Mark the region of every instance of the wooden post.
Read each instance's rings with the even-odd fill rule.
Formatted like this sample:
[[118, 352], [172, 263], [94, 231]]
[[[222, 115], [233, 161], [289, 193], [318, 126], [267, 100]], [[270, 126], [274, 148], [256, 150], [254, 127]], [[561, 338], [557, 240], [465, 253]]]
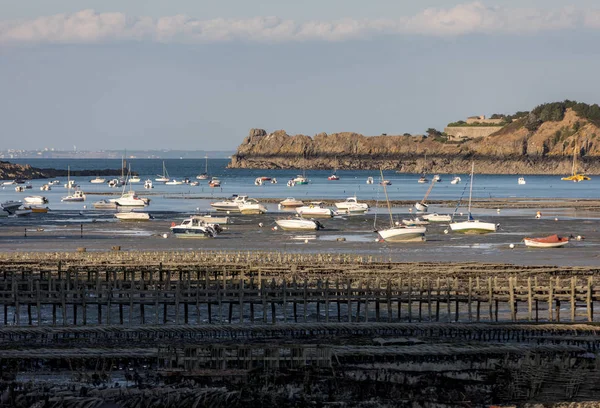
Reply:
[[327, 278], [325, 282], [325, 291], [324, 295], [325, 299], [325, 322], [328, 323], [329, 323], [329, 306], [330, 308], [329, 301], [329, 279]]
[[449, 277], [448, 277], [446, 281], [447, 288], [446, 298], [447, 296], [447, 321], [450, 322], [452, 318], [451, 317], [451, 281]]
[[407, 300], [408, 312], [407, 310], [408, 316], [408, 321], [412, 323], [412, 276], [410, 276], [408, 280], [408, 296]]
[[548, 302], [548, 318], [551, 323], [554, 319], [553, 312], [553, 286], [552, 279], [549, 279], [548, 285], [549, 283]]
[[472, 286], [473, 282], [472, 281], [472, 277], [469, 277], [468, 290], [468, 301], [467, 299], [468, 307], [468, 318], [469, 322], [473, 322], [472, 307]]
[[588, 322], [592, 322], [593, 320], [593, 313], [592, 292], [592, 285], [593, 279], [592, 277], [588, 277], [587, 290], [587, 295], [586, 300], [587, 316]]
[[348, 322], [352, 322], [352, 310], [351, 291], [351, 282], [349, 278], [348, 278], [346, 283], [347, 287], [347, 308], [348, 318]]
[[515, 300], [514, 291], [514, 287], [513, 278], [509, 276], [508, 278], [509, 288], [509, 299], [511, 314], [511, 321], [515, 322], [516, 320]]
[[387, 321], [388, 323], [392, 321], [392, 304], [391, 297], [392, 293], [391, 290], [391, 286], [392, 284], [390, 279], [388, 279], [386, 283], [386, 292], [387, 312]]
[[489, 320], [493, 322], [493, 296], [492, 281], [491, 277], [488, 277], [488, 294], [489, 314]]
[[533, 306], [533, 297], [532, 286], [531, 277], [528, 277], [527, 285], [528, 287], [528, 320], [531, 321], [533, 320], [532, 312]]
[[571, 277], [571, 286], [570, 301], [571, 321], [572, 322], [574, 322], [576, 317], [576, 277]]

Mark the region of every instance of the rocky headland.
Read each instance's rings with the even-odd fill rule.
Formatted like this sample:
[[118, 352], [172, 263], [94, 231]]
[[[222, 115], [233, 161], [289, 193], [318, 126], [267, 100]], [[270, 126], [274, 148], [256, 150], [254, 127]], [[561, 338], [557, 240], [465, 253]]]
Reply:
[[[0, 180], [11, 180], [18, 179], [25, 180], [41, 178], [50, 178], [67, 176], [68, 170], [50, 169], [45, 169], [35, 168], [29, 165], [25, 165], [10, 163], [11, 162], [0, 161]], [[71, 171], [69, 175], [73, 176], [119, 176], [123, 173], [121, 169], [106, 169], [102, 170], [91, 170]]]
[[577, 170], [586, 174], [600, 174], [600, 107], [568, 101], [541, 105], [530, 112], [520, 112], [520, 116], [511, 118], [497, 131], [489, 136], [465, 140], [454, 140], [440, 132], [428, 135], [391, 135], [367, 136], [350, 132], [327, 134], [323, 132], [312, 137], [304, 135], [288, 135], [283, 129], [268, 133], [262, 129], [252, 129], [232, 157], [229, 168], [295, 168], [320, 169], [394, 169], [400, 172], [413, 173], [423, 172], [466, 173], [474, 160], [477, 173], [501, 174], [571, 174], [574, 152], [577, 152]]

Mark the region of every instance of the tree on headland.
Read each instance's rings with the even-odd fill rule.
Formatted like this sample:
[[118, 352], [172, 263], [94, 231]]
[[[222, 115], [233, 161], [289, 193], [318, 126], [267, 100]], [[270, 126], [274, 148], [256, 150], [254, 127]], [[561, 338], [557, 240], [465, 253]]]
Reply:
[[427, 138], [428, 137], [435, 138], [443, 135], [443, 133], [434, 128], [428, 128], [426, 131]]

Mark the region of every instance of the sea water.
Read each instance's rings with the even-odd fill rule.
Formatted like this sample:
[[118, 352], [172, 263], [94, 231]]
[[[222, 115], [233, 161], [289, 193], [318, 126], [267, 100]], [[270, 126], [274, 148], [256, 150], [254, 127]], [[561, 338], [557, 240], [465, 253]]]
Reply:
[[[208, 187], [208, 180], [200, 180], [200, 186], [180, 185], [172, 186], [153, 181], [162, 171], [163, 159], [127, 159], [127, 165], [140, 176], [142, 182], [131, 186], [140, 195], [153, 199], [149, 210], [158, 211], [190, 212], [209, 209], [211, 201], [234, 194], [245, 195], [256, 198], [279, 198], [294, 197], [298, 199], [342, 199], [356, 195], [359, 200], [377, 200], [385, 202], [384, 190], [377, 184], [380, 177], [378, 170], [339, 170], [335, 173], [341, 178], [334, 182], [327, 179], [333, 170], [307, 170], [227, 169], [228, 159], [208, 159], [208, 175], [218, 177], [221, 181], [221, 187], [215, 188]], [[591, 181], [578, 183], [563, 181], [559, 175], [525, 175], [527, 185], [518, 185], [517, 180], [520, 175], [493, 175], [475, 174], [473, 189], [473, 199], [521, 199], [534, 198], [597, 199], [599, 193], [600, 177], [592, 177]], [[54, 210], [78, 210], [92, 207], [93, 202], [106, 198], [113, 198], [121, 193], [122, 188], [111, 188], [106, 184], [90, 184], [94, 176], [72, 178], [88, 196], [84, 203], [64, 203], [59, 200], [67, 194], [66, 177], [60, 177], [61, 185], [52, 186], [52, 191], [40, 191], [40, 186], [50, 181], [46, 179], [31, 180], [32, 189], [21, 193], [16, 192], [13, 185], [0, 187], [0, 203], [9, 200], [20, 200], [29, 195], [44, 195], [50, 200], [49, 207]], [[120, 169], [121, 159], [14, 159], [12, 163], [27, 164], [39, 168], [67, 169], [69, 165], [72, 171], [87, 170]], [[421, 200], [429, 187], [428, 183], [416, 183], [421, 174], [404, 174], [389, 170], [384, 172], [384, 177], [393, 183], [386, 188], [390, 200]], [[461, 197], [467, 199], [469, 175], [465, 174], [441, 174], [442, 180], [433, 187], [428, 200], [457, 200]], [[196, 181], [196, 176], [204, 171], [206, 159], [165, 159], [164, 163], [171, 179]], [[310, 181], [307, 185], [288, 187], [287, 181], [299, 174], [305, 174]], [[254, 185], [255, 178], [264, 176], [274, 178], [279, 182], [275, 185], [267, 181], [261, 186]], [[153, 189], [145, 190], [142, 183], [147, 179], [151, 179], [155, 185]], [[462, 182], [454, 185], [450, 183], [454, 176], [461, 176]], [[375, 178], [375, 184], [365, 184], [368, 177]], [[107, 181], [116, 177], [103, 176]]]

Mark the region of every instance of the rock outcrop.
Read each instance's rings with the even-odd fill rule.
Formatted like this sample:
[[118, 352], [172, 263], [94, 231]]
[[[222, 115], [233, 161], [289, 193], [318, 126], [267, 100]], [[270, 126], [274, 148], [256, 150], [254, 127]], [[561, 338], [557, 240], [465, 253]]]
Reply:
[[374, 169], [395, 169], [401, 172], [414, 172], [431, 171], [445, 173], [463, 173], [469, 169], [472, 161], [476, 163], [477, 172], [492, 174], [570, 174], [574, 152], [577, 148], [579, 170], [588, 174], [600, 174], [600, 129], [595, 122], [579, 117], [572, 109], [566, 109], [562, 121], [545, 121], [534, 131], [529, 131], [525, 126], [526, 118], [519, 119], [487, 137], [461, 142], [452, 142], [440, 137], [388, 135], [368, 136], [350, 132], [329, 134], [321, 133], [311, 137], [304, 135], [289, 136], [283, 129], [268, 133], [262, 129], [252, 129], [232, 157], [229, 167], [236, 168]]
[[[40, 178], [45, 178], [62, 177], [67, 176], [67, 170], [49, 169], [41, 169], [32, 167], [29, 165], [23, 165], [2, 161], [0, 161], [0, 180], [11, 180], [20, 179], [24, 180]], [[90, 170], [72, 171], [70, 172], [71, 176], [116, 176], [121, 175], [122, 169], [105, 169], [103, 170]]]

